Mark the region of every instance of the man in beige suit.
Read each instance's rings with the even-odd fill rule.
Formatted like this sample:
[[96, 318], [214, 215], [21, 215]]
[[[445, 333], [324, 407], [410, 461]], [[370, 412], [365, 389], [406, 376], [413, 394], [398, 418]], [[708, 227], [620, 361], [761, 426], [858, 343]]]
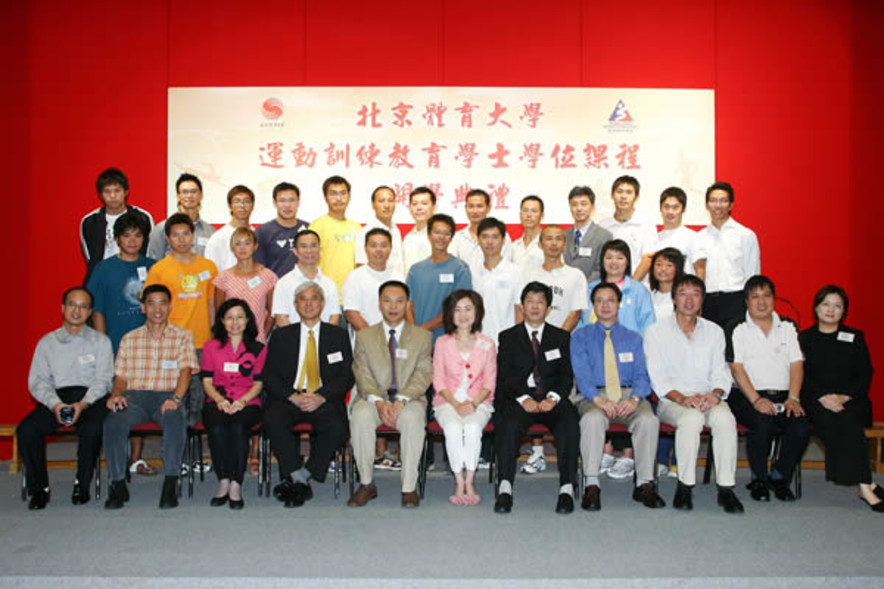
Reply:
[[360, 485], [347, 504], [359, 508], [377, 496], [377, 487], [372, 483], [377, 427], [382, 424], [399, 429], [402, 464], [401, 477], [402, 507], [418, 507], [419, 497], [416, 491], [419, 463], [425, 434], [427, 401], [425, 394], [432, 381], [432, 338], [430, 332], [405, 321], [405, 312], [409, 297], [409, 287], [400, 281], [390, 280], [379, 287], [379, 307], [384, 320], [357, 332], [353, 368], [359, 397], [351, 405], [350, 427], [354, 456], [360, 479]]

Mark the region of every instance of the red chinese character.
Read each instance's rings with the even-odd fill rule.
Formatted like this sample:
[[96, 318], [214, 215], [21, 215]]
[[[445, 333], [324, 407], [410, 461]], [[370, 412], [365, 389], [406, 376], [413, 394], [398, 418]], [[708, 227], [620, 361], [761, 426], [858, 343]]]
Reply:
[[373, 143], [361, 146], [357, 151], [356, 156], [361, 166], [367, 166], [371, 169], [376, 166], [383, 165], [376, 159], [380, 156], [381, 152]]
[[623, 169], [641, 169], [641, 166], [637, 162], [637, 153], [639, 150], [639, 145], [637, 144], [632, 145], [622, 144], [619, 146], [621, 151], [616, 156], [619, 167]]
[[350, 147], [348, 143], [341, 149], [336, 149], [335, 145], [332, 141], [324, 151], [327, 155], [327, 165], [331, 167], [337, 164], [342, 163], [345, 167], [349, 168], [350, 162]]
[[381, 127], [381, 123], [377, 122], [377, 115], [380, 114], [380, 110], [374, 101], [371, 104], [371, 110], [364, 104], [357, 113], [360, 118], [356, 125], [359, 126], [366, 127], [370, 119], [370, 126], [374, 128]]
[[422, 116], [426, 122], [427, 126], [430, 127], [435, 126], [440, 128], [444, 127], [443, 114], [447, 111], [447, 107], [441, 102], [437, 104], [433, 102], [426, 106], [426, 111]]
[[464, 168], [471, 168], [473, 160], [478, 156], [476, 149], [476, 144], [473, 142], [459, 144], [458, 153], [454, 158], [461, 161]]
[[595, 146], [591, 144], [587, 143], [583, 151], [585, 158], [584, 167], [589, 168], [608, 168], [609, 166], [607, 162], [608, 157], [606, 153], [608, 146], [603, 144]]
[[467, 194], [472, 188], [467, 184], [465, 183], [455, 188], [455, 196], [453, 202], [454, 208], [457, 208], [458, 204], [465, 203]]
[[498, 184], [500, 185], [488, 184], [491, 195], [495, 200], [494, 209], [508, 209], [509, 207], [506, 201], [506, 197], [510, 192], [510, 188], [504, 183]]
[[312, 148], [306, 148], [302, 142], [298, 142], [292, 152], [295, 162], [295, 167], [300, 167], [305, 166], [309, 168], [313, 168], [316, 160], [317, 154]]
[[394, 184], [395, 202], [397, 204], [403, 205], [407, 205], [408, 203], [409, 196], [413, 189], [413, 184], [409, 182], [402, 184]]
[[503, 106], [498, 102], [495, 102], [495, 106], [493, 111], [489, 115], [493, 120], [486, 126], [493, 126], [499, 122], [509, 128], [513, 126], [508, 122], [500, 119], [507, 110], [507, 108]]
[[540, 157], [543, 155], [540, 149], [540, 143], [523, 144], [523, 154], [518, 158], [521, 160], [525, 160], [529, 168], [535, 168]]
[[259, 152], [263, 152], [268, 156], [266, 161], [264, 155], [259, 154], [260, 164], [262, 166], [273, 168], [282, 168], [283, 166], [280, 162], [283, 153], [282, 142], [270, 142], [264, 147], [259, 147]]
[[465, 101], [461, 107], [455, 108], [455, 110], [461, 113], [461, 119], [460, 123], [462, 128], [472, 128], [472, 112], [477, 109], [478, 109], [478, 105], [472, 104], [466, 101]]
[[437, 195], [437, 199], [441, 199], [444, 195], [441, 188], [441, 183], [437, 182], [433, 183], [429, 183], [425, 185]]
[[505, 168], [510, 166], [504, 160], [505, 156], [509, 155], [510, 151], [505, 149], [504, 145], [501, 143], [497, 143], [497, 149], [495, 152], [488, 155], [489, 159], [496, 160], [492, 165], [493, 168]]
[[523, 105], [523, 112], [519, 120], [526, 120], [529, 127], [536, 128], [539, 117], [545, 115], [541, 110], [541, 103], [537, 102]]
[[390, 166], [395, 168], [404, 167], [413, 168], [413, 165], [408, 162], [409, 147], [396, 142], [389, 156], [390, 160]]
[[433, 168], [440, 168], [440, 154], [442, 149], [447, 149], [447, 146], [440, 146], [434, 142], [430, 142], [432, 143], [427, 147], [421, 150], [428, 153], [428, 167]]
[[402, 128], [412, 125], [412, 121], [407, 118], [410, 110], [413, 108], [413, 105], [407, 104], [401, 101], [391, 109], [394, 115], [393, 124]]
[[574, 147], [566, 144], [564, 148], [561, 148], [559, 144], [556, 144], [551, 154], [551, 158], [555, 159], [555, 168], [575, 168], [576, 166], [574, 162]]

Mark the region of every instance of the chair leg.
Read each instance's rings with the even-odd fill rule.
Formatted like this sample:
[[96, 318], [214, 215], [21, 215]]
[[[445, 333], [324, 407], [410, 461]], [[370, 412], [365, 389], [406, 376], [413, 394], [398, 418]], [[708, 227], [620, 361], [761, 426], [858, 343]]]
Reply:
[[270, 498], [271, 494], [270, 491], [272, 474], [271, 467], [272, 461], [272, 457], [269, 437], [265, 435], [264, 438], [264, 473], [263, 477], [264, 487], [264, 495]]
[[258, 474], [257, 478], [258, 494], [259, 497], [263, 496], [263, 486], [264, 466], [263, 462], [264, 458], [263, 449], [263, 432], [260, 432], [258, 438]]
[[94, 467], [95, 489], [95, 496], [96, 502], [100, 501], [101, 495], [101, 451], [97, 454]]
[[336, 500], [340, 497], [342, 473], [341, 470], [343, 466], [342, 462], [343, 454], [343, 449], [339, 449], [335, 452], [334, 459], [334, 474], [333, 478], [334, 484], [334, 496]]
[[421, 456], [419, 460], [418, 483], [418, 490], [420, 498], [423, 499], [425, 490], [426, 483], [427, 467], [426, 463], [427, 457], [427, 450], [428, 446], [431, 442], [431, 436], [426, 432]]
[[713, 463], [713, 446], [714, 440], [710, 433], [709, 439], [709, 443], [707, 448], [706, 461], [704, 469], [703, 482], [704, 485], [709, 484], [711, 479], [711, 475]]
[[201, 466], [200, 471], [200, 483], [205, 482], [205, 473], [202, 467], [203, 463], [203, 455], [202, 434], [198, 431], [196, 440], [197, 444], [198, 459]]
[[26, 502], [27, 498], [27, 491], [26, 472], [23, 463], [20, 469], [21, 475], [21, 500]]
[[356, 468], [355, 461], [353, 458], [353, 451], [352, 444], [348, 444], [348, 453], [350, 457], [348, 462], [349, 468], [349, 489], [351, 498], [355, 491]]

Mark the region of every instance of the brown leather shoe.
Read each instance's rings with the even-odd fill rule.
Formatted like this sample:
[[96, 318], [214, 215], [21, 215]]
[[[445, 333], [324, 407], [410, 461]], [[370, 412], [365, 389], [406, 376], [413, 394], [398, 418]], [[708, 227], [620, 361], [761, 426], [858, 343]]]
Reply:
[[601, 509], [600, 494], [600, 487], [597, 485], [589, 485], [585, 487], [581, 506], [583, 510], [592, 511], [598, 511]]
[[357, 507], [362, 507], [369, 501], [377, 497], [377, 488], [374, 484], [364, 485], [360, 484], [359, 488], [354, 493], [348, 501], [348, 506]]
[[415, 491], [410, 492], [402, 492], [402, 507], [419, 507], [420, 501], [419, 494]]

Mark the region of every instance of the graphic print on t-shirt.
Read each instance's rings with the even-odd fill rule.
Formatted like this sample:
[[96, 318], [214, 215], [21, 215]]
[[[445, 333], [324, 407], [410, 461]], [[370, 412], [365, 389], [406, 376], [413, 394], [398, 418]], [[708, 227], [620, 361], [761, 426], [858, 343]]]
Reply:
[[179, 276], [181, 287], [181, 293], [178, 294], [179, 298], [184, 299], [198, 298], [202, 295], [199, 290], [199, 276], [195, 274], [184, 274]]

